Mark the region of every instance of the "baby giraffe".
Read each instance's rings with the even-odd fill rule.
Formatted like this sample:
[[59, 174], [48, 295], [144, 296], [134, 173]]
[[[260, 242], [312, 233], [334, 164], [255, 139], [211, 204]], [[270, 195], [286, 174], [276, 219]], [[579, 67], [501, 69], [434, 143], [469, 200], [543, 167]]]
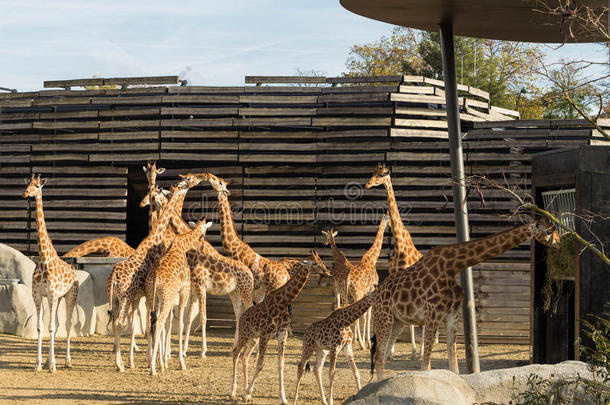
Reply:
[[[278, 338], [278, 358], [279, 392], [281, 404], [287, 404], [284, 387], [283, 369], [284, 361], [284, 348], [286, 343], [288, 328], [291, 320], [290, 305], [296, 298], [306, 283], [311, 269], [310, 261], [292, 262], [296, 269], [292, 277], [281, 287], [268, 293], [262, 301], [244, 311], [238, 321], [239, 334], [232, 352], [233, 364], [233, 379], [230, 398], [236, 400], [237, 378], [237, 369], [239, 360], [241, 357], [244, 383], [244, 389], [243, 399], [248, 402], [252, 400], [251, 396], [257, 378], [264, 364], [264, 358], [268, 342], [276, 334]], [[258, 342], [258, 354], [256, 368], [252, 381], [248, 386], [248, 360], [257, 342]]]
[[315, 322], [306, 329], [303, 336], [303, 345], [301, 359], [298, 366], [296, 387], [293, 405], [297, 403], [300, 381], [304, 371], [309, 369], [308, 359], [316, 352], [315, 376], [318, 384], [323, 404], [327, 405], [326, 399], [322, 382], [322, 371], [326, 357], [330, 352], [329, 387], [329, 403], [333, 405], [333, 386], [336, 362], [339, 352], [344, 349], [348, 362], [352, 369], [358, 390], [361, 388], [359, 373], [354, 358], [352, 348], [353, 334], [349, 326], [366, 312], [372, 304], [375, 292], [370, 292], [360, 300], [348, 306], [336, 310], [325, 319]]
[[[190, 250], [197, 248], [204, 237], [208, 228], [212, 225], [212, 222], [206, 223], [204, 219], [192, 231], [176, 236], [169, 250], [162, 258], [156, 268], [149, 272], [146, 278], [146, 296], [151, 308], [151, 327], [149, 337], [149, 356], [151, 368], [151, 375], [156, 375], [156, 367], [155, 362], [161, 339], [162, 327], [170, 314], [177, 296], [179, 297], [179, 312], [178, 317], [179, 333], [179, 359], [182, 370], [186, 369], [183, 352], [182, 338], [184, 323], [184, 313], [187, 301], [190, 294], [190, 269], [187, 262], [186, 253]], [[164, 361], [167, 357], [163, 356], [160, 362], [161, 370], [165, 371]], [[171, 329], [165, 332], [171, 335]]]

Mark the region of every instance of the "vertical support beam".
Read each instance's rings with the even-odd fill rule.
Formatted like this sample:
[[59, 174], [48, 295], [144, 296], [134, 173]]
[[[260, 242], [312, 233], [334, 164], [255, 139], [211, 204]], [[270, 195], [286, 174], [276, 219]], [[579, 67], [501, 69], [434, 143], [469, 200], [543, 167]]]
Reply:
[[[465, 182], [458, 100], [455, 63], [453, 30], [451, 23], [440, 23], [440, 30], [443, 70], [445, 87], [451, 167], [453, 186], [455, 219], [458, 242], [464, 242], [469, 240], [469, 228], [467, 211]], [[460, 273], [461, 284], [464, 291], [463, 310], [463, 316], [466, 358], [468, 373], [475, 373], [480, 371], [474, 297], [473, 286], [472, 269], [469, 268]]]

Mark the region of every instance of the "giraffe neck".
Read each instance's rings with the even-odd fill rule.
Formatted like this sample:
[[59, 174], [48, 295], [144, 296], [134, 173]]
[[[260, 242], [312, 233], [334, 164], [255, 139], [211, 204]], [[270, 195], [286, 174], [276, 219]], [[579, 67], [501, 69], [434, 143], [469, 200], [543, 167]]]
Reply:
[[298, 263], [294, 265], [300, 266], [295, 274], [281, 287], [273, 292], [273, 294], [279, 297], [279, 302], [284, 305], [287, 305], [291, 303], [295, 300], [307, 281], [309, 274], [309, 268], [308, 268]]
[[152, 247], [152, 246], [159, 245], [163, 242], [164, 238], [165, 232], [169, 224], [170, 219], [175, 213], [176, 206], [182, 204], [186, 195], [186, 190], [175, 191], [170, 200], [163, 210], [157, 222], [153, 231], [140, 244], [136, 250], [135, 256], [142, 258], [146, 255], [146, 251]]
[[331, 251], [333, 256], [334, 264], [335, 262], [335, 267], [340, 266], [345, 267], [349, 267], [351, 264], [344, 254], [343, 253], [338, 247], [336, 243], [333, 238], [333, 240], [331, 243]]
[[257, 255], [253, 250], [253, 249], [241, 239], [236, 231], [232, 215], [230, 204], [227, 195], [218, 192], [219, 209], [220, 213], [221, 234], [223, 246], [227, 254], [240, 260], [249, 267], [253, 268]]
[[179, 251], [183, 253], [193, 248], [199, 240], [201, 233], [201, 229], [202, 223], [196, 229], [192, 229], [188, 232], [179, 234], [175, 239], [172, 246], [179, 250]]
[[158, 218], [158, 213], [154, 206], [155, 196], [156, 178], [152, 172], [150, 172], [151, 177], [149, 180], [149, 186], [148, 190], [149, 200], [149, 233], [153, 232], [156, 222]]
[[448, 267], [450, 275], [455, 275], [469, 267], [485, 261], [517, 246], [531, 237], [530, 225], [526, 224], [476, 240], [439, 247], [438, 254], [448, 259]]
[[348, 327], [363, 315], [373, 303], [374, 294], [368, 294], [357, 302], [345, 307], [337, 309], [332, 315], [338, 319], [339, 323], [338, 327], [341, 328]]
[[47, 230], [43, 212], [42, 191], [39, 194], [35, 196], [36, 206], [37, 239], [38, 241], [39, 254], [41, 262], [46, 262], [58, 256], [50, 238]]
[[396, 266], [409, 266], [419, 259], [422, 255], [416, 248], [414, 245], [410, 234], [405, 227], [402, 221], [390, 177], [388, 175], [387, 179], [384, 183], [387, 193], [387, 198], [389, 207], [389, 211], [391, 219], [392, 234], [394, 247], [394, 257], [393, 259]]
[[372, 245], [368, 251], [364, 254], [361, 260], [361, 264], [369, 266], [375, 266], [378, 260], [381, 250], [383, 243], [383, 238], [384, 234], [387, 224], [383, 219], [379, 226], [377, 234], [375, 239]]

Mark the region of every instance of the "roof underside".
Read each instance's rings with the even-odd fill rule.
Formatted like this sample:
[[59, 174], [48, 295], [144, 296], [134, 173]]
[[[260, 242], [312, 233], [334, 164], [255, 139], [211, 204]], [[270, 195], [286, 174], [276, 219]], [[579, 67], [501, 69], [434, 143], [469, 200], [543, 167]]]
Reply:
[[[603, 40], [599, 33], [581, 25], [579, 17], [564, 21], [563, 28], [561, 16], [551, 14], [541, 1], [532, 0], [373, 0], [339, 0], [343, 7], [357, 14], [373, 19], [397, 25], [429, 31], [439, 31], [438, 23], [452, 23], [455, 35], [503, 40], [546, 43], [577, 42], [599, 42]], [[607, 7], [604, 0], [590, 0], [583, 3], [592, 8], [598, 16]], [[561, 3], [557, 0], [545, 0], [550, 7], [556, 7]], [[602, 21], [607, 22], [607, 10]], [[575, 37], [569, 36], [570, 28]], [[577, 1], [577, 5], [583, 2]]]

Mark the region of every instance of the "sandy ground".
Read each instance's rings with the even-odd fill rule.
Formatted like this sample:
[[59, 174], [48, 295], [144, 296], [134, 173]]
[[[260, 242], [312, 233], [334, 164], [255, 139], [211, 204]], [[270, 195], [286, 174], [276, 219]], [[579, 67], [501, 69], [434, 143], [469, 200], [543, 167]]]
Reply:
[[[47, 371], [36, 373], [34, 369], [36, 354], [36, 341], [0, 334], [0, 403], [57, 404], [130, 404], [141, 403], [164, 404], [229, 404], [233, 403], [228, 397], [231, 381], [232, 365], [230, 355], [233, 334], [226, 330], [213, 330], [208, 333], [208, 356], [204, 359], [199, 357], [201, 338], [196, 334], [190, 345], [186, 371], [179, 370], [179, 365], [175, 355], [170, 361], [170, 370], [153, 377], [148, 374], [144, 352], [136, 353], [136, 369], [129, 369], [124, 373], [118, 373], [115, 369], [110, 338], [99, 336], [72, 339], [72, 369], [64, 369], [65, 339], [59, 339], [56, 348], [58, 370], [53, 375]], [[517, 366], [527, 364], [528, 347], [516, 345], [481, 345], [480, 350], [481, 368], [485, 370]], [[255, 404], [279, 404], [277, 370], [277, 342], [271, 342], [268, 348], [264, 366], [253, 394]], [[289, 338], [285, 360], [286, 394], [290, 402], [294, 393], [297, 364], [300, 358], [301, 343], [299, 335]], [[339, 358], [335, 380], [335, 403], [340, 403], [357, 391], [353, 376], [342, 354]], [[402, 371], [417, 369], [419, 363], [410, 359], [410, 347], [405, 343], [398, 343], [395, 359], [387, 365], [387, 375], [394, 375]], [[303, 377], [299, 398], [299, 404], [320, 404], [318, 388], [312, 372]], [[355, 353], [363, 385], [370, 379], [368, 353], [355, 347]], [[445, 344], [434, 346], [432, 368], [447, 368]], [[463, 373], [465, 367], [463, 346], [459, 345], [460, 368]], [[124, 364], [128, 360], [126, 354], [128, 340], [124, 337], [122, 344]], [[143, 349], [146, 345], [145, 338], [138, 338], [138, 345]], [[45, 339], [43, 347], [44, 360], [48, 349], [48, 339]], [[255, 355], [250, 360], [250, 377], [254, 369]], [[327, 385], [328, 361], [324, 371], [324, 380]], [[242, 384], [240, 374], [237, 387], [241, 390]]]

